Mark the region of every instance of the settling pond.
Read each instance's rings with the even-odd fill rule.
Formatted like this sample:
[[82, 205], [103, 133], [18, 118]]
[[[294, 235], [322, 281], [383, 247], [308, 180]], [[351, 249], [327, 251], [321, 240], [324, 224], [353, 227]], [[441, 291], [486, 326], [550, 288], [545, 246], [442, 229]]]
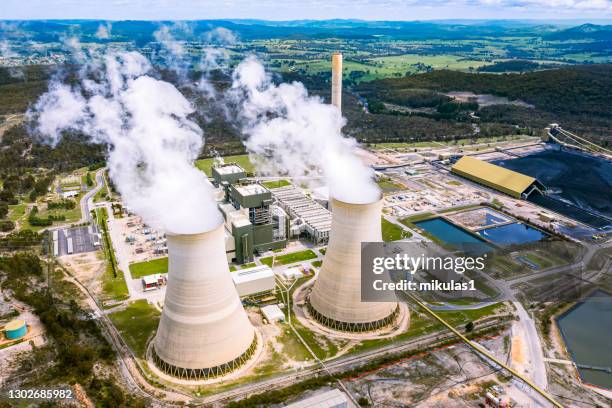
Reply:
[[[577, 304], [558, 318], [557, 323], [565, 342], [567, 348], [576, 364], [606, 368], [612, 368], [612, 346], [610, 342], [612, 338], [612, 294], [598, 290], [583, 301]], [[612, 390], [612, 373], [584, 368], [578, 368], [582, 380], [587, 383]]]
[[548, 236], [548, 234], [520, 222], [513, 223], [504, 225], [480, 230], [478, 234], [496, 244], [503, 245], [520, 244], [539, 241]]
[[453, 244], [480, 244], [485, 243], [485, 241], [472, 234], [471, 234], [442, 218], [435, 218], [424, 221], [416, 222], [415, 225], [429, 233], [444, 243]]
[[[423, 221], [417, 222], [414, 224], [424, 230], [438, 239], [443, 242], [452, 245], [470, 245], [492, 248], [487, 242], [487, 240], [497, 245], [522, 244], [541, 240], [548, 235], [539, 230], [522, 223], [518, 222], [495, 227], [485, 228], [473, 234], [442, 218], [439, 217]], [[487, 218], [487, 222], [493, 221]]]

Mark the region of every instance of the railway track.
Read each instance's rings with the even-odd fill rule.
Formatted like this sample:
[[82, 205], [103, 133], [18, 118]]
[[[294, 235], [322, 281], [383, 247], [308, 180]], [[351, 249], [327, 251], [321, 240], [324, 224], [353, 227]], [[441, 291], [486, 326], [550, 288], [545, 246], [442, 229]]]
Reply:
[[[416, 349], [434, 347], [447, 341], [456, 338], [455, 334], [448, 332], [440, 331], [399, 343], [395, 343], [373, 350], [354, 355], [347, 356], [325, 361], [325, 367], [318, 365], [300, 371], [296, 373], [280, 375], [259, 382], [253, 383], [196, 400], [196, 406], [217, 405], [260, 393], [284, 388], [319, 375], [329, 373], [333, 375], [364, 365], [373, 359], [389, 355], [400, 355], [405, 352]], [[499, 318], [487, 321], [480, 326], [478, 332], [481, 332], [499, 325], [508, 320]]]

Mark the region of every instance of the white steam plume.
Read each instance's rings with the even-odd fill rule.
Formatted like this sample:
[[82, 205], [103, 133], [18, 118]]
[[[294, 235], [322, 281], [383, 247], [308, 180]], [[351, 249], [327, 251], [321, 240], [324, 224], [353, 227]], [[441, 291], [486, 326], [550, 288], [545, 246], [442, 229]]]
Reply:
[[243, 124], [243, 132], [246, 136], [245, 145], [250, 152], [264, 158], [268, 169], [295, 177], [307, 176], [320, 171], [324, 177], [330, 190], [330, 195], [339, 200], [352, 203], [370, 203], [380, 199], [380, 191], [373, 179], [373, 170], [363, 163], [354, 153], [357, 143], [353, 138], [344, 137], [341, 130], [346, 123], [338, 109], [323, 102], [321, 98], [309, 95], [303, 84], [297, 82], [275, 85], [260, 62], [251, 57], [239, 64], [233, 74], [233, 82], [230, 96], [238, 106]]
[[16, 61], [10, 61], [13, 59], [17, 59], [20, 55], [14, 51], [11, 42], [8, 40], [17, 41], [22, 44], [27, 41], [28, 35], [22, 31], [18, 23], [9, 23], [0, 21], [0, 35], [2, 39], [0, 42], [0, 59], [4, 60], [4, 66], [8, 65], [8, 72], [11, 77], [14, 78], [25, 80], [25, 75], [22, 65], [13, 65]]
[[103, 64], [91, 66], [87, 78], [82, 78], [80, 85], [73, 87], [56, 82], [38, 101], [29, 114], [36, 124], [36, 130], [50, 142], [58, 143], [64, 130], [79, 130], [95, 142], [109, 145], [108, 158], [109, 174], [126, 204], [142, 217], [144, 221], [155, 228], [172, 233], [194, 233], [207, 231], [217, 226], [222, 220], [214, 199], [212, 187], [203, 173], [194, 167], [194, 162], [203, 146], [202, 130], [188, 117], [194, 111], [191, 105], [172, 84], [148, 76], [151, 67], [146, 58], [135, 52], [124, 52], [105, 56]]
[[223, 27], [217, 27], [209, 31], [204, 34], [204, 40], [210, 44], [227, 45], [232, 45], [236, 43], [238, 39], [235, 33], [228, 29]]
[[[4, 60], [9, 64], [11, 59], [19, 57], [19, 54], [13, 51], [11, 46], [8, 40], [0, 41], [0, 59]], [[24, 71], [20, 67], [16, 66], [12, 66], [8, 65], [8, 73], [12, 78], [25, 79]]]
[[99, 25], [97, 30], [95, 34], [95, 37], [99, 39], [109, 39], [111, 36], [112, 26], [111, 22], [107, 22]]
[[185, 47], [185, 42], [178, 38], [188, 38], [193, 37], [193, 26], [184, 22], [178, 22], [171, 25], [163, 25], [154, 33], [154, 37], [164, 51], [163, 57], [166, 66], [176, 74], [180, 85], [188, 87], [207, 99], [212, 99], [216, 97], [216, 91], [210, 80], [210, 73], [215, 70], [224, 70], [228, 68], [229, 54], [224, 47], [235, 43], [237, 39], [233, 32], [220, 26], [202, 34], [201, 38], [207, 46], [202, 49], [200, 58], [197, 62], [197, 67], [202, 74], [196, 82], [192, 82], [189, 75], [193, 61], [191, 56]]
[[154, 37], [160, 44], [162, 48], [165, 52], [164, 59], [166, 66], [177, 74], [178, 78], [181, 83], [187, 83], [188, 81], [189, 64], [187, 51], [184, 46], [184, 41], [178, 40], [173, 33], [173, 31], [179, 31], [188, 30], [186, 24], [178, 24], [178, 23], [173, 26], [162, 25], [158, 30], [153, 33]]

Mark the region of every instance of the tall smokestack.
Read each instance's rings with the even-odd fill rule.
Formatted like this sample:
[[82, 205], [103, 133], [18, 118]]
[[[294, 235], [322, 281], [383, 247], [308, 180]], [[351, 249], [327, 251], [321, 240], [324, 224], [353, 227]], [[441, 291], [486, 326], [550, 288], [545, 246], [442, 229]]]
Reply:
[[231, 372], [249, 359], [256, 349], [256, 336], [231, 279], [225, 252], [223, 224], [210, 231], [194, 234], [167, 234], [169, 257], [168, 283], [163, 311], [154, 343], [154, 360], [157, 366], [167, 374], [184, 379], [207, 379]]
[[343, 70], [342, 65], [342, 54], [339, 52], [334, 52], [332, 55], [332, 90], [331, 103], [335, 106], [341, 111], [342, 97], [342, 74]]
[[398, 310], [397, 303], [382, 302], [368, 303], [361, 301], [361, 242], [382, 242], [381, 220], [382, 198], [378, 200], [368, 204], [352, 204], [332, 199], [332, 223], [329, 242], [320, 272], [310, 295], [308, 305], [310, 313], [318, 322], [333, 329], [344, 331], [359, 332], [378, 329], [388, 325], [394, 321]]

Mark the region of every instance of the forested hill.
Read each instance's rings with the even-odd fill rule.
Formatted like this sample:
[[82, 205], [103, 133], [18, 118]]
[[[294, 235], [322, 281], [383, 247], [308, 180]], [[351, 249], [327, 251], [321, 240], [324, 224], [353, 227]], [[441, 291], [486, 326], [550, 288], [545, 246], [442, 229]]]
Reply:
[[579, 26], [550, 33], [543, 36], [546, 40], [560, 41], [577, 40], [592, 40], [609, 41], [612, 37], [612, 25], [583, 24]]
[[372, 95], [385, 99], [384, 95], [401, 95], [402, 90], [425, 89], [444, 92], [455, 91], [469, 91], [481, 94], [489, 94], [522, 100], [546, 111], [559, 114], [591, 115], [612, 119], [612, 64], [601, 64], [569, 67], [521, 74], [478, 74], [444, 70], [400, 78], [392, 78], [360, 84], [357, 89], [361, 93]]

